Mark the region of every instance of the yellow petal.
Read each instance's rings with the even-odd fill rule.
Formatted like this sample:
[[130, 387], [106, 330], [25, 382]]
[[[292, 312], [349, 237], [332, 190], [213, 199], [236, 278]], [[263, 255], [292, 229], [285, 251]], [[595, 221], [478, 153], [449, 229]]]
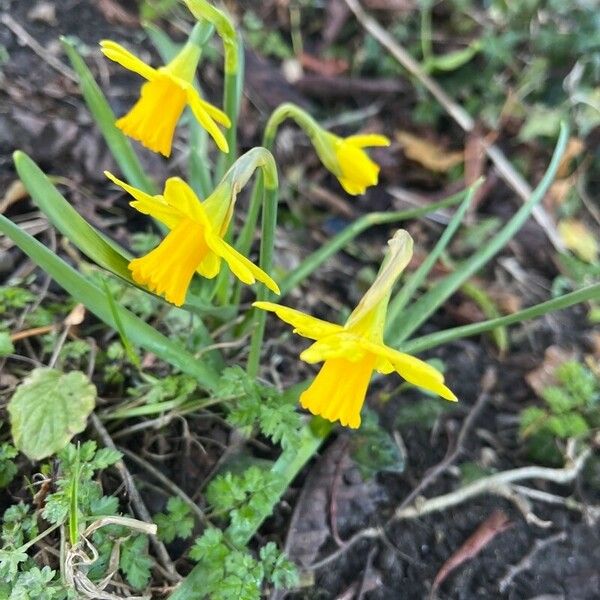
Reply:
[[118, 43], [110, 40], [102, 40], [100, 43], [102, 53], [108, 58], [116, 62], [125, 68], [138, 74], [150, 81], [157, 76], [157, 71], [153, 68], [134, 55]]
[[185, 219], [173, 229], [155, 249], [145, 256], [131, 261], [129, 267], [135, 282], [162, 296], [175, 305], [180, 306], [185, 302], [185, 298], [192, 276], [206, 255], [208, 250], [204, 238], [204, 233], [201, 226], [190, 219]]
[[359, 134], [347, 137], [344, 141], [358, 148], [373, 147], [388, 147], [391, 143], [390, 139], [385, 136], [378, 134]]
[[337, 176], [347, 192], [356, 195], [365, 191], [367, 187], [378, 184], [379, 166], [373, 161], [369, 157], [364, 150], [352, 144], [342, 140], [336, 147], [336, 153], [341, 173]]
[[276, 294], [280, 293], [279, 287], [271, 277], [219, 237], [218, 235], [211, 234], [206, 237], [209, 248], [217, 255], [222, 257], [227, 263], [233, 274], [244, 283], [249, 284], [253, 284], [257, 280], [261, 282]]
[[378, 341], [382, 341], [384, 323], [388, 300], [393, 286], [410, 261], [413, 249], [413, 240], [406, 230], [398, 230], [394, 236], [388, 242], [389, 247], [384, 264], [374, 282], [351, 314], [344, 327]]
[[444, 384], [444, 376], [436, 369], [422, 360], [407, 354], [397, 351], [382, 344], [377, 344], [363, 339], [360, 342], [364, 349], [390, 362], [401, 377], [413, 385], [423, 388], [436, 393], [447, 400], [454, 401], [458, 401], [453, 392]]
[[308, 348], [301, 353], [300, 359], [308, 363], [313, 363], [325, 361], [334, 358], [343, 358], [349, 361], [354, 362], [364, 358], [366, 352], [360, 345], [360, 338], [354, 335], [342, 332], [319, 338]]
[[360, 195], [365, 193], [367, 186], [363, 184], [357, 183], [349, 179], [343, 177], [339, 177], [338, 180], [341, 185], [346, 192], [351, 195]]
[[186, 92], [176, 84], [172, 78], [163, 74], [158, 74], [155, 78], [142, 86], [140, 98], [128, 114], [118, 120], [116, 124], [125, 134], [133, 138], [152, 151], [159, 152], [166, 157], [170, 156], [175, 128], [185, 107], [186, 101]]
[[200, 201], [191, 187], [182, 179], [178, 177], [171, 177], [165, 182], [164, 196], [165, 202], [173, 209], [185, 216], [198, 222], [206, 228], [208, 228], [208, 219]]
[[254, 307], [275, 313], [280, 319], [294, 327], [294, 332], [301, 336], [317, 340], [328, 335], [343, 331], [343, 327], [311, 316], [291, 308], [270, 302], [259, 301], [252, 303]]
[[[187, 101], [195, 117], [202, 126], [213, 139], [220, 150], [225, 153], [229, 152], [228, 144], [223, 134], [214, 120], [215, 110], [223, 116], [226, 116], [220, 111], [202, 99], [196, 90], [191, 85], [186, 89], [187, 97]], [[229, 123], [229, 119], [226, 117], [225, 123]], [[221, 117], [220, 122], [225, 121]]]
[[164, 197], [160, 195], [152, 196], [128, 184], [117, 178], [109, 172], [105, 170], [104, 175], [136, 199], [129, 204], [143, 214], [147, 214], [165, 224], [169, 229], [173, 229], [181, 220], [185, 216], [168, 205], [165, 201]]
[[219, 273], [221, 264], [221, 258], [209, 250], [206, 255], [198, 267], [197, 272], [202, 276], [208, 279], [213, 279]]
[[302, 407], [308, 410], [313, 414], [319, 415], [328, 420], [334, 422], [339, 420], [342, 425], [352, 428], [359, 428], [361, 421], [360, 412], [365, 399], [366, 393], [371, 377], [375, 360], [372, 356], [367, 355], [365, 359], [355, 362], [351, 362], [344, 359], [335, 359], [327, 360], [308, 389], [300, 397], [300, 403]]

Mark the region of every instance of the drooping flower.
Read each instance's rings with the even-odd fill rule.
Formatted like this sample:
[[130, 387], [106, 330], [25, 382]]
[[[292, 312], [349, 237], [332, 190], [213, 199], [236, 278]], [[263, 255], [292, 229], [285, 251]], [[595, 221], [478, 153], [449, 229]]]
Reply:
[[352, 195], [363, 194], [367, 188], [377, 184], [380, 168], [368, 155], [364, 149], [368, 147], [389, 146], [391, 142], [387, 137], [379, 134], [358, 134], [344, 138], [336, 135], [323, 128], [310, 114], [300, 107], [292, 103], [287, 102], [282, 104], [274, 111], [269, 119], [265, 128], [265, 146], [270, 147], [273, 143], [278, 128], [286, 119], [291, 118], [303, 129], [310, 139], [321, 161], [326, 168], [335, 175], [346, 192]]
[[325, 361], [314, 381], [300, 397], [300, 405], [312, 413], [333, 422], [338, 421], [345, 426], [356, 429], [361, 423], [360, 413], [373, 370], [386, 375], [395, 371], [409, 383], [433, 392], [448, 400], [456, 401], [456, 397], [450, 389], [444, 385], [444, 376], [433, 367], [421, 360], [386, 346], [383, 341], [383, 336], [387, 307], [393, 285], [412, 257], [412, 239], [406, 231], [400, 229], [389, 242], [388, 256], [377, 278], [343, 326], [312, 317], [296, 310], [270, 302], [255, 302], [254, 306], [274, 313], [281, 319], [294, 327], [294, 333], [315, 340], [299, 357], [310, 364]]
[[324, 166], [335, 175], [346, 192], [352, 195], [359, 195], [365, 193], [366, 189], [378, 183], [380, 167], [369, 157], [363, 148], [390, 145], [390, 141], [387, 137], [377, 134], [360, 134], [343, 138], [322, 129], [313, 139], [314, 146]]
[[222, 259], [226, 262], [234, 275], [244, 283], [252, 285], [257, 280], [279, 295], [279, 288], [271, 277], [236, 250], [223, 239], [231, 221], [236, 190], [227, 192], [222, 184], [206, 200], [201, 201], [190, 187], [179, 177], [168, 178], [163, 195], [150, 195], [118, 179], [109, 172], [105, 172], [107, 177], [136, 199], [129, 204], [141, 213], [149, 215], [161, 222], [170, 230], [160, 244], [146, 255], [131, 261], [128, 265], [134, 281], [180, 307], [185, 301], [186, 293], [195, 272], [210, 280], [219, 273]]
[[127, 114], [116, 121], [116, 126], [129, 136], [136, 140], [149, 149], [162, 154], [166, 157], [170, 156], [175, 128], [186, 106], [189, 105], [195, 117], [213, 139], [221, 151], [228, 153], [228, 144], [217, 123], [227, 128], [231, 126], [230, 120], [224, 112], [202, 99], [193, 84], [194, 75], [200, 58], [201, 48], [189, 40], [174, 59], [167, 65], [156, 69], [148, 65], [116, 42], [103, 39], [100, 43], [103, 55], [129, 70], [141, 75], [147, 82], [142, 85], [139, 100]]

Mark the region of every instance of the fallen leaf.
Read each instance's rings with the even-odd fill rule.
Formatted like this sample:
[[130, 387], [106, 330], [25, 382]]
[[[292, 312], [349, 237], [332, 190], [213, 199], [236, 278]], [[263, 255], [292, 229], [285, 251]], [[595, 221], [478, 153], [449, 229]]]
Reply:
[[558, 227], [558, 231], [561, 238], [566, 247], [578, 256], [582, 260], [589, 263], [595, 263], [598, 259], [599, 248], [597, 238], [582, 221], [569, 218], [559, 222]]
[[71, 311], [67, 316], [64, 321], [65, 326], [69, 327], [78, 325], [82, 323], [85, 317], [86, 310], [84, 304], [77, 304]]
[[300, 62], [303, 67], [318, 74], [331, 77], [343, 74], [348, 70], [349, 66], [348, 62], [342, 59], [334, 58], [320, 58], [303, 52], [300, 56]]
[[439, 587], [452, 571], [462, 564], [478, 555], [492, 540], [496, 536], [512, 526], [508, 519], [507, 515], [502, 511], [496, 510], [488, 517], [462, 545], [442, 566], [435, 578], [432, 587], [430, 597], [433, 597]]
[[558, 179], [552, 184], [544, 201], [544, 203], [550, 210], [554, 211], [562, 205], [567, 200], [569, 192], [573, 189], [574, 185], [573, 177], [567, 177], [562, 179]]
[[27, 197], [28, 193], [23, 184], [20, 180], [14, 180], [9, 185], [4, 196], [0, 201], [0, 214], [3, 214], [9, 206]]
[[447, 151], [434, 142], [412, 134], [405, 131], [397, 131], [395, 135], [398, 142], [402, 144], [406, 157], [421, 164], [430, 171], [439, 172], [446, 172], [464, 161], [464, 151]]
[[119, 24], [127, 26], [135, 27], [139, 25], [139, 21], [138, 18], [127, 11], [114, 0], [98, 0], [97, 7], [102, 13], [108, 22], [115, 24]]
[[525, 380], [537, 395], [541, 397], [542, 392], [547, 388], [557, 383], [555, 373], [558, 367], [564, 363], [575, 358], [575, 354], [557, 346], [550, 346], [546, 350], [542, 364], [539, 367], [525, 375]]

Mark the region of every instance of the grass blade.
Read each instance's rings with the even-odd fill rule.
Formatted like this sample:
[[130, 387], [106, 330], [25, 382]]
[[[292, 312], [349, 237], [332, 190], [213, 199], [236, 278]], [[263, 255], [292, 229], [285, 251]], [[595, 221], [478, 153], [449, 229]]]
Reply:
[[[102, 290], [88, 281], [79, 273], [36, 239], [26, 233], [4, 216], [0, 214], [0, 232], [8, 237], [39, 266], [70, 294], [78, 302], [83, 304], [102, 321], [116, 329], [117, 325], [114, 319], [110, 304]], [[211, 390], [216, 388], [219, 378], [217, 373], [202, 362], [166, 337], [128, 310], [120, 306], [114, 307], [118, 313], [123, 331], [132, 342], [144, 348], [185, 373], [197, 378], [204, 388]]]
[[405, 312], [389, 340], [391, 345], [399, 345], [417, 329], [450, 296], [457, 290], [473, 275], [489, 262], [512, 238], [527, 220], [535, 206], [541, 201], [553, 181], [568, 140], [568, 127], [563, 122], [558, 141], [549, 167], [541, 181], [529, 199], [494, 237], [476, 253], [462, 264], [459, 268], [436, 285]]
[[478, 189], [482, 181], [478, 181], [468, 189], [468, 193], [456, 212], [448, 224], [440, 238], [431, 252], [416, 271], [409, 277], [398, 294], [394, 297], [389, 306], [388, 313], [388, 327], [394, 331], [396, 325], [395, 322], [400, 317], [401, 312], [425, 279], [451, 240], [460, 225], [477, 189]]
[[541, 316], [548, 313], [564, 309], [576, 304], [600, 299], [600, 283], [598, 283], [530, 307], [509, 315], [481, 322], [453, 328], [431, 334], [414, 339], [402, 344], [402, 350], [411, 353], [418, 353], [452, 341], [484, 333], [500, 327], [504, 327]]
[[109, 148], [112, 155], [130, 184], [148, 193], [156, 193], [155, 186], [144, 170], [128, 139], [115, 125], [116, 118], [107, 100], [84, 61], [76, 49], [74, 38], [61, 37], [61, 42], [74, 70], [78, 74], [80, 88], [87, 106], [99, 128]]

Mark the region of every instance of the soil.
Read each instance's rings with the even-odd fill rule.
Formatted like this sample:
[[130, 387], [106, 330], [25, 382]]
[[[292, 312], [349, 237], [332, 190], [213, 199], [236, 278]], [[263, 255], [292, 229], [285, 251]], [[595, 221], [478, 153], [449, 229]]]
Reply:
[[[407, 467], [403, 474], [381, 473], [372, 481], [363, 481], [347, 452], [348, 433], [339, 431], [296, 482], [258, 537], [286, 541], [290, 554], [306, 566], [321, 559], [337, 548], [331, 533], [331, 490], [336, 487], [336, 525], [342, 542], [363, 528], [383, 523], [429, 469], [441, 461], [480, 391], [481, 377], [491, 366], [499, 379], [491, 398], [470, 433], [461, 461], [485, 462], [497, 471], [529, 464], [518, 444], [516, 415], [522, 406], [536, 398], [523, 377], [542, 362], [547, 346], [554, 345], [581, 353], [591, 351], [584, 307], [578, 307], [511, 330], [511, 351], [503, 359], [488, 338], [453, 343], [432, 354], [446, 362], [449, 384], [461, 400], [458, 410], [439, 416], [433, 430], [416, 426], [396, 428], [406, 449]], [[483, 496], [456, 507], [415, 520], [397, 522], [386, 530], [386, 541], [363, 540], [314, 573], [314, 585], [287, 595], [291, 598], [342, 598], [397, 599], [426, 598], [441, 566], [497, 508], [508, 515], [511, 527], [495, 536], [477, 556], [455, 569], [441, 585], [437, 597], [469, 600], [483, 598], [561, 598], [577, 600], [600, 598], [600, 529], [585, 522], [580, 512], [534, 501], [531, 510], [549, 526], [544, 528], [526, 522], [514, 503], [494, 496]], [[0, 25], [0, 46], [5, 48], [10, 59], [0, 67], [0, 191], [16, 179], [10, 156], [15, 149], [25, 150], [47, 172], [69, 179], [69, 200], [98, 227], [128, 246], [123, 199], [107, 189], [101, 171], [115, 167], [74, 83], [23, 44], [9, 27]], [[107, 21], [97, 2], [74, 0], [44, 2], [54, 8], [56, 21], [31, 19], [31, 3], [20, 0], [0, 0], [0, 12], [22, 25], [52, 58], [68, 65], [57, 41], [59, 35], [77, 35], [89, 50], [88, 61], [106, 91], [119, 115], [137, 96], [139, 82], [102, 61], [96, 43], [106, 37], [138, 45], [143, 36], [133, 27]], [[374, 268], [380, 248], [393, 229], [381, 226], [360, 238], [351, 251], [326, 264], [308, 287], [290, 296], [289, 302], [301, 309], [316, 308], [323, 313], [356, 299], [361, 291], [349, 276], [366, 260]], [[281, 232], [282, 260], [294, 261], [345, 224], [350, 217], [370, 210], [390, 209], [393, 202], [384, 192], [374, 192], [368, 202], [337, 199], [333, 204], [334, 218], [324, 218], [323, 207], [313, 206], [309, 218], [316, 222], [313, 235], [287, 227]], [[219, 444], [228, 444], [227, 433], [218, 423], [195, 423], [199, 434], [217, 441], [202, 463], [189, 455], [164, 462], [159, 468], [193, 497], [218, 458]], [[503, 255], [516, 257], [524, 274], [548, 286], [557, 272], [545, 242], [543, 232], [530, 222]], [[388, 379], [372, 385], [369, 402], [393, 434], [396, 410], [418, 398], [411, 392], [394, 393], [386, 404], [380, 399], [399, 382]], [[244, 107], [240, 141], [245, 148], [257, 143], [260, 129], [247, 123], [268, 114], [273, 99], [258, 84]], [[482, 215], [509, 215], [519, 203], [501, 181], [478, 208]], [[540, 551], [501, 594], [498, 582], [533, 549], [536, 542], [561, 531], [566, 538]], [[600, 503], [600, 492], [580, 482], [572, 486], [535, 486], [591, 505]], [[318, 111], [324, 115], [365, 105], [369, 99], [334, 97], [328, 101], [320, 97]], [[420, 174], [384, 164], [384, 184], [410, 186]], [[0, 262], [0, 284], [23, 267], [25, 258], [13, 247]], [[426, 326], [425, 332], [458, 324], [452, 308], [466, 300], [458, 296]], [[401, 106], [395, 107], [391, 95], [376, 118], [391, 132], [402, 121]], [[280, 68], [258, 57], [248, 60], [250, 81], [263, 81]], [[310, 105], [313, 101], [299, 88], [277, 79], [276, 101], [291, 99]], [[440, 477], [424, 494], [427, 498], [456, 488], [459, 474], [456, 467]], [[428, 248], [440, 230], [437, 225], [410, 224], [419, 246]], [[527, 304], [540, 300], [536, 288], [510, 283], [507, 290]], [[168, 164], [143, 152], [143, 158], [157, 180], [164, 178]], [[292, 157], [306, 149], [299, 146], [295, 152], [280, 148], [284, 176], [294, 166]], [[129, 437], [125, 445], [150, 451], [154, 443], [145, 433], [141, 438]], [[7, 213], [12, 219], [32, 210], [26, 201], [13, 206]], [[299, 347], [284, 348], [281, 366], [292, 365]], [[292, 366], [282, 372], [283, 382], [295, 383], [302, 374]], [[150, 485], [143, 494], [152, 512], [155, 499]], [[489, 283], [499, 274], [492, 267], [484, 275]], [[287, 532], [295, 509], [299, 512], [294, 530]], [[214, 82], [219, 75], [212, 66], [205, 75]], [[440, 193], [428, 181], [423, 188], [426, 193]], [[296, 534], [303, 529], [311, 534], [299, 541]], [[167, 427], [165, 436], [177, 434], [174, 426]], [[600, 478], [598, 460], [590, 466]], [[272, 334], [283, 330], [271, 322]], [[291, 197], [292, 213], [299, 200]], [[134, 14], [134, 4], [122, 4]], [[150, 57], [150, 45], [142, 44]]]

